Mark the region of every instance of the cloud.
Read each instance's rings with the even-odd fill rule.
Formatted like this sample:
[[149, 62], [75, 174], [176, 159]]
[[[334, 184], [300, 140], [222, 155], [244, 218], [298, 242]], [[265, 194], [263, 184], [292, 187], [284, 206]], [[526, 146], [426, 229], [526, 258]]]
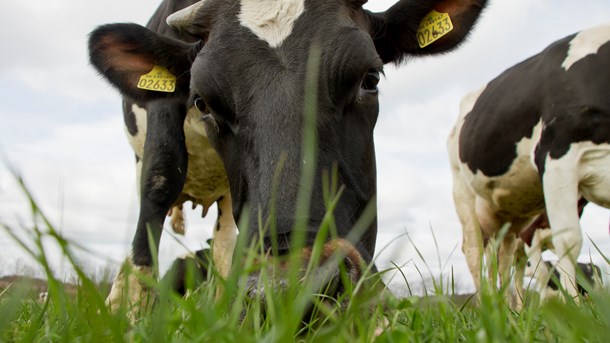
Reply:
[[0, 39], [3, 43], [3, 52], [0, 56], [0, 78], [10, 78], [14, 82], [24, 83], [33, 90], [59, 94], [71, 97], [76, 100], [89, 101], [96, 99], [110, 100], [112, 95], [109, 88], [101, 86], [103, 82], [88, 65], [87, 44], [88, 35], [97, 25], [113, 22], [137, 22], [144, 25], [157, 6], [157, 2], [141, 0], [120, 1], [116, 0], [102, 1], [55, 0], [43, 1], [30, 1], [10, 1], [3, 4], [3, 10], [0, 14], [0, 19], [5, 29], [0, 32]]

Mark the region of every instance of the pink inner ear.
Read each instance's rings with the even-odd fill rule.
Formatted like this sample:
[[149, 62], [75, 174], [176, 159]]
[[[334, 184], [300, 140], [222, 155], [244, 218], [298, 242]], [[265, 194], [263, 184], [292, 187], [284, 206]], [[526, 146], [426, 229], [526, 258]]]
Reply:
[[154, 66], [154, 62], [150, 58], [134, 53], [135, 47], [125, 44], [115, 44], [110, 46], [107, 52], [109, 68], [111, 67], [118, 71], [132, 73], [145, 74], [151, 71]]
[[136, 53], [137, 47], [131, 44], [119, 41], [111, 35], [107, 35], [100, 40], [97, 50], [103, 52], [104, 60], [103, 66], [105, 70], [114, 70], [118, 72], [132, 74], [130, 73], [143, 74], [148, 73], [154, 66], [154, 61], [149, 57]]
[[129, 44], [123, 43], [116, 43], [109, 46], [106, 52], [108, 57], [106, 61], [106, 67], [111, 68], [120, 74], [123, 74], [124, 79], [130, 87], [136, 87], [142, 75], [149, 73], [154, 68], [154, 62], [150, 57], [135, 53], [135, 47]]

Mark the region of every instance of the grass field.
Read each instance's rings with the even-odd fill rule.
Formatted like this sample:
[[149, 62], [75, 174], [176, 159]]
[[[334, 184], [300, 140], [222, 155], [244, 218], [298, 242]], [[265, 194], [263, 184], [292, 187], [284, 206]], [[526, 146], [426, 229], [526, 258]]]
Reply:
[[[263, 298], [249, 298], [245, 286], [249, 273], [254, 269], [251, 259], [239, 266], [225, 282], [213, 276], [183, 298], [171, 290], [172, 279], [166, 277], [160, 281], [146, 279], [155, 301], [141, 306], [135, 320], [128, 320], [128, 306], [119, 309], [117, 313], [110, 313], [104, 303], [108, 290], [108, 283], [92, 279], [79, 265], [72, 254], [79, 246], [62, 238], [30, 197], [34, 227], [3, 227], [39, 264], [46, 273], [47, 299], [40, 299], [31, 279], [23, 278], [24, 282], [8, 281], [0, 291], [0, 342], [123, 342], [293, 342], [458, 342], [608, 342], [610, 338], [610, 294], [607, 289], [593, 289], [587, 298], [580, 298], [579, 302], [555, 300], [540, 304], [532, 293], [525, 308], [519, 313], [511, 311], [497, 292], [484, 290], [477, 305], [476, 297], [468, 298], [453, 296], [452, 285], [439, 285], [435, 295], [396, 299], [383, 287], [378, 274], [368, 275], [359, 283], [345, 290], [344, 295], [338, 299], [312, 294], [313, 284], [295, 277], [285, 292], [274, 292], [273, 286], [266, 284], [269, 295]], [[74, 285], [65, 285], [54, 277], [43, 248], [42, 239], [55, 239], [78, 275]], [[26, 240], [15, 234], [16, 230], [24, 230], [29, 233]], [[219, 286], [224, 291], [217, 297]]]
[[[446, 295], [439, 295], [422, 298], [388, 299], [364, 290], [344, 301], [332, 302], [292, 289], [289, 296], [278, 296], [264, 305], [246, 298], [241, 287], [226, 287], [224, 295], [215, 301], [215, 281], [207, 282], [186, 298], [179, 297], [163, 283], [153, 283], [152, 288], [157, 294], [156, 303], [141, 311], [137, 320], [133, 323], [126, 319], [124, 310], [115, 315], [109, 314], [104, 304], [105, 289], [101, 290], [84, 276], [73, 293], [49, 278], [49, 297], [43, 303], [33, 294], [28, 294], [25, 285], [16, 284], [0, 294], [0, 341], [9, 342], [49, 341], [56, 342], [112, 342], [133, 341], [156, 342], [290, 342], [294, 341], [315, 342], [533, 342], [607, 342], [610, 329], [610, 295], [606, 292], [594, 292], [579, 304], [554, 301], [541, 305], [534, 300], [520, 313], [511, 312], [496, 293], [483, 294], [480, 306], [473, 306], [472, 300], [459, 304]], [[318, 304], [309, 323], [304, 324], [302, 320], [311, 303]]]

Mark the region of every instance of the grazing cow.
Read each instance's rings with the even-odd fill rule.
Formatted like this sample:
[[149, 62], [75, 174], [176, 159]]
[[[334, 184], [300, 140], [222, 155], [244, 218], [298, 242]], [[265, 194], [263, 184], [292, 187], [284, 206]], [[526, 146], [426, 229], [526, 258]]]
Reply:
[[[156, 103], [136, 97], [124, 96], [123, 101], [124, 122], [128, 140], [135, 153], [137, 181], [141, 204], [136, 235], [133, 241], [133, 254], [126, 264], [134, 264], [135, 270], [143, 271], [147, 274], [151, 272], [148, 260], [148, 240], [146, 230], [148, 224], [161, 228], [166, 213], [171, 217], [171, 225], [174, 231], [181, 234], [185, 232], [183, 205], [186, 201], [191, 201], [193, 209], [200, 205], [202, 209], [202, 216], [206, 215], [210, 206], [217, 202], [218, 216], [214, 231], [214, 245], [213, 254], [214, 264], [221, 276], [227, 276], [229, 271], [236, 238], [236, 225], [233, 219], [228, 181], [222, 162], [208, 141], [204, 126], [197, 111], [188, 111], [180, 127], [164, 127], [162, 122], [155, 125], [156, 117], [147, 118], [148, 112], [157, 112]], [[165, 37], [189, 43], [198, 42], [197, 38], [169, 26], [165, 21], [168, 16], [184, 8], [197, 2], [197, 0], [167, 0], [162, 2], [148, 23], [147, 28]], [[118, 300], [124, 286], [123, 275], [119, 275], [108, 300]], [[166, 171], [142, 180], [143, 170], [177, 167], [177, 172]], [[135, 289], [132, 295], [135, 300], [141, 298], [143, 289]], [[159, 195], [158, 192], [171, 192], [176, 194]], [[133, 278], [131, 287], [140, 285]], [[182, 291], [182, 284], [176, 286], [178, 291]], [[154, 150], [154, 153], [146, 153], [145, 149]], [[153, 234], [161, 235], [153, 230]]]
[[[204, 281], [208, 279], [210, 273], [209, 266], [211, 259], [211, 252], [209, 248], [205, 248], [176, 259], [169, 268], [164, 278], [170, 278], [174, 290], [179, 294], [184, 295], [189, 291], [191, 291], [198, 287]], [[212, 246], [211, 240], [207, 240], [208, 244]]]
[[[561, 277], [561, 271], [557, 269], [552, 262], [543, 260], [537, 265], [528, 260], [524, 275], [535, 279], [538, 287], [546, 289], [544, 291], [548, 296], [557, 294], [559, 291], [559, 286], [558, 282]], [[577, 267], [584, 280], [589, 287], [597, 284], [603, 284], [601, 268], [593, 263], [577, 263]], [[548, 272], [552, 271], [552, 277], [548, 277], [546, 282], [542, 279], [537, 279], [538, 269], [545, 268]], [[588, 294], [588, 292], [581, 280], [577, 280], [578, 293], [584, 296]]]
[[580, 197], [604, 207], [610, 207], [610, 59], [610, 25], [604, 25], [580, 32], [555, 42], [540, 53], [507, 70], [481, 89], [468, 95], [462, 100], [459, 118], [447, 141], [454, 182], [453, 191], [456, 208], [463, 230], [463, 249], [477, 289], [480, 287], [481, 253], [487, 240], [495, 236], [505, 224], [511, 224], [500, 245], [498, 267], [504, 283], [517, 246], [519, 233], [546, 211], [548, 223], [552, 231], [552, 243], [559, 258], [557, 268], [561, 270], [561, 283], [571, 296], [576, 296], [575, 264], [582, 245], [578, 203]]
[[[208, 140], [218, 153], [227, 172], [233, 216], [246, 225], [239, 230], [250, 243], [259, 242], [270, 256], [284, 256], [290, 251], [295, 223], [304, 228], [305, 250], [299, 255], [308, 261], [319, 227], [326, 217], [324, 178], [334, 171], [342, 194], [334, 207], [332, 226], [336, 228], [336, 237], [325, 242], [323, 259], [337, 253], [343, 256], [347, 271], [352, 280], [362, 275], [361, 267], [373, 261], [377, 227], [375, 216], [358, 223], [365, 213], [375, 213], [376, 176], [373, 131], [378, 113], [378, 84], [384, 63], [400, 63], [409, 57], [444, 53], [458, 46], [470, 31], [486, 4], [485, 0], [401, 0], [385, 12], [373, 13], [362, 8], [366, 0], [205, 0], [169, 16], [173, 38], [157, 30], [133, 24], [112, 24], [99, 27], [90, 35], [89, 50], [92, 65], [128, 98], [144, 107], [147, 113], [147, 130], [141, 165], [141, 210], [128, 266], [150, 274], [153, 258], [148, 242], [147, 227], [155, 244], [159, 242], [164, 214], [178, 201], [192, 164], [184, 120], [205, 125]], [[313, 166], [310, 206], [301, 215], [297, 214], [298, 191], [304, 165]], [[314, 158], [308, 157], [302, 145], [306, 120], [314, 120]], [[117, 301], [125, 275], [120, 272], [113, 286], [110, 303]], [[128, 296], [138, 299], [145, 287], [135, 280]], [[261, 294], [256, 274], [249, 279], [251, 294]], [[333, 285], [342, 282], [336, 268], [327, 268]], [[260, 220], [271, 221], [273, 230], [257, 230]], [[186, 34], [198, 40], [194, 42], [177, 39], [175, 34]], [[274, 273], [278, 285], [284, 285], [284, 273]], [[202, 131], [197, 144], [207, 144]], [[206, 182], [207, 174], [192, 175]]]

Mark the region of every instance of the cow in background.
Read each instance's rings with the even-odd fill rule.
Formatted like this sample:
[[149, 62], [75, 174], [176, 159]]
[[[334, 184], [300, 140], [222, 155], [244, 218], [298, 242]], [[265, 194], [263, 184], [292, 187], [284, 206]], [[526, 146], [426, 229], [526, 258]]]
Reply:
[[[550, 228], [536, 230], [532, 239], [529, 245], [524, 245], [527, 261], [523, 276], [535, 279], [536, 289], [542, 300], [559, 294], [561, 273], [554, 263], [542, 259], [542, 251], [547, 249], [553, 251], [552, 240], [552, 233]], [[576, 271], [582, 278], [577, 280], [578, 294], [585, 296], [589, 293], [586, 287], [590, 287], [603, 284], [603, 278], [601, 268], [592, 263], [577, 263], [577, 267]]]
[[[292, 0], [272, 1], [250, 0], [204, 0], [173, 15], [168, 19], [179, 32], [188, 33], [196, 42], [172, 39], [156, 30], [133, 24], [113, 24], [101, 26], [91, 34], [89, 45], [91, 64], [123, 94], [146, 108], [148, 125], [142, 159], [140, 215], [133, 243], [133, 251], [123, 270], [130, 268], [150, 274], [154, 258], [148, 242], [159, 244], [164, 216], [179, 200], [188, 179], [191, 163], [185, 126], [189, 119], [205, 126], [208, 140], [218, 153], [227, 172], [233, 216], [246, 226], [239, 228], [248, 243], [262, 245], [267, 257], [281, 258], [291, 252], [294, 227], [302, 227], [306, 247], [299, 253], [308, 264], [320, 226], [327, 220], [324, 179], [334, 174], [342, 195], [334, 206], [332, 223], [337, 235], [326, 238], [321, 259], [331, 264], [319, 270], [328, 272], [327, 284], [321, 284], [319, 290], [333, 297], [346, 281], [358, 280], [373, 260], [377, 233], [376, 208], [376, 172], [373, 133], [379, 109], [377, 86], [385, 63], [400, 63], [409, 57], [441, 54], [456, 48], [467, 36], [486, 4], [485, 0], [400, 0], [385, 12], [375, 13], [362, 9], [365, 0]], [[300, 215], [297, 211], [302, 172], [306, 165], [313, 169], [309, 206]], [[119, 272], [109, 298], [110, 305], [120, 302], [126, 272]], [[303, 145], [307, 120], [313, 120], [312, 130], [317, 138], [311, 156]], [[250, 295], [265, 297], [258, 275], [248, 277]], [[127, 293], [132, 300], [140, 300], [147, 289], [134, 279]], [[274, 284], [281, 288], [289, 271], [283, 270], [274, 275]], [[271, 229], [257, 230], [261, 221], [270, 223]], [[339, 264], [344, 265], [348, 277], [340, 277]], [[339, 255], [338, 263], [330, 258]]]
[[[468, 95], [462, 100], [459, 118], [448, 139], [448, 148], [453, 175], [453, 194], [457, 212], [463, 228], [463, 249], [477, 289], [480, 288], [481, 256], [486, 241], [497, 236], [504, 225], [510, 225], [499, 246], [498, 265], [501, 281], [507, 284], [520, 233], [545, 210], [552, 232], [552, 242], [559, 259], [556, 267], [561, 271], [561, 284], [570, 296], [576, 296], [575, 266], [582, 244], [578, 204], [580, 197], [604, 207], [610, 208], [610, 64], [610, 25], [603, 25], [582, 31], [555, 42], [540, 53], [510, 68], [481, 89]], [[522, 260], [519, 264], [521, 271], [524, 265]]]
[[[202, 217], [206, 216], [210, 207], [217, 203], [217, 220], [214, 227], [211, 253], [206, 249], [206, 256], [199, 256], [199, 252], [194, 255], [204, 259], [177, 259], [171, 269], [178, 269], [175, 289], [180, 292], [184, 291], [184, 276], [186, 262], [195, 263], [213, 261], [213, 265], [220, 276], [226, 277], [229, 272], [236, 239], [237, 228], [233, 216], [228, 180], [221, 160], [210, 144], [199, 112], [194, 109], [188, 111], [180, 127], [165, 127], [155, 122], [158, 118], [149, 118], [148, 113], [157, 111], [156, 103], [123, 94], [123, 103], [124, 122], [128, 140], [135, 153], [136, 167], [136, 182], [140, 199], [140, 208], [137, 231], [132, 244], [132, 253], [125, 265], [134, 265], [136, 271], [143, 271], [147, 274], [153, 273], [149, 265], [140, 263], [141, 258], [147, 259], [139, 252], [148, 250], [148, 240], [145, 226], [149, 224], [160, 229], [166, 215], [170, 217], [170, 223], [174, 232], [184, 234], [186, 228], [183, 208], [184, 202], [191, 201], [193, 211], [200, 206]], [[167, 17], [185, 8], [198, 2], [198, 0], [163, 0], [145, 27], [165, 37], [194, 45], [200, 40], [167, 24]], [[133, 302], [144, 297], [145, 289], [137, 290], [139, 283], [134, 275], [126, 284], [124, 275], [119, 275], [108, 298], [110, 304], [119, 298], [127, 283], [136, 289], [130, 291]], [[160, 175], [155, 178], [142, 179], [144, 169], [149, 169], [164, 154], [170, 154], [163, 163], [176, 166], [180, 171], [172, 178]], [[156, 193], [170, 190], [176, 194], [168, 209], [169, 200], [163, 199], [166, 195]], [[209, 272], [207, 262], [196, 279], [206, 278]], [[164, 87], [172, 88], [171, 80], [167, 80]], [[165, 182], [167, 189], [159, 188], [160, 184]], [[161, 234], [153, 230], [154, 235]]]

